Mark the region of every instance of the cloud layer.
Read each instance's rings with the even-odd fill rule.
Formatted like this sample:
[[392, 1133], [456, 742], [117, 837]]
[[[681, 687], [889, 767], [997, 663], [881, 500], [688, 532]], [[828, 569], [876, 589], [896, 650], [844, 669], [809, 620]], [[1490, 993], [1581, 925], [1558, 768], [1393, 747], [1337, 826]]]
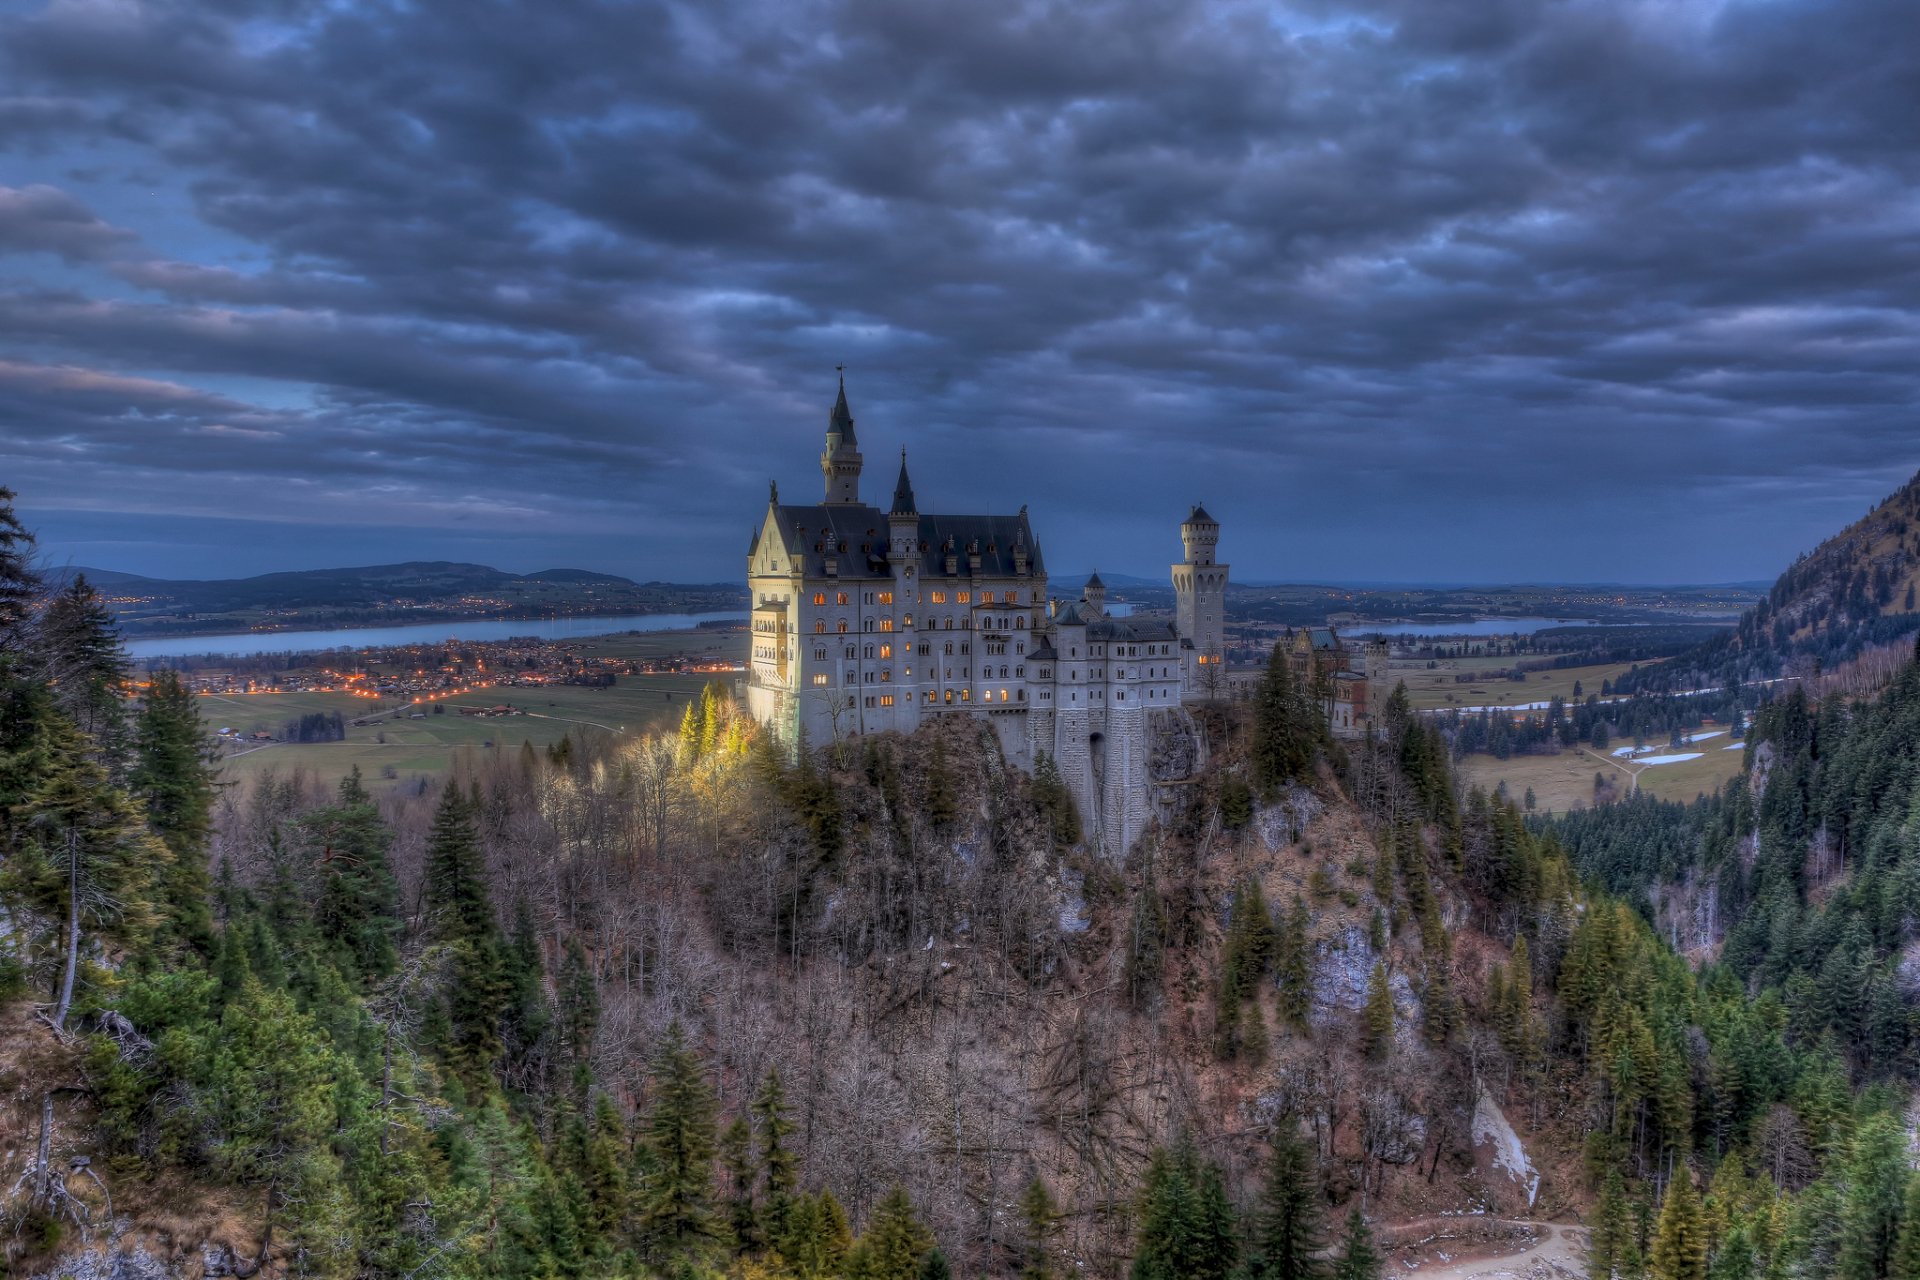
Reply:
[[835, 364], [843, 361], [869, 459], [910, 448], [922, 503], [956, 509], [1032, 507], [1054, 567], [1147, 569], [1172, 557], [1183, 504], [1204, 498], [1243, 577], [1696, 580], [1765, 576], [1920, 467], [1920, 41], [1906, 0], [1232, 4], [735, 0], [702, 4], [60, 0], [0, 23], [0, 480], [72, 558], [185, 576], [446, 553], [527, 568], [566, 562], [679, 580], [735, 577], [768, 478], [809, 492]]

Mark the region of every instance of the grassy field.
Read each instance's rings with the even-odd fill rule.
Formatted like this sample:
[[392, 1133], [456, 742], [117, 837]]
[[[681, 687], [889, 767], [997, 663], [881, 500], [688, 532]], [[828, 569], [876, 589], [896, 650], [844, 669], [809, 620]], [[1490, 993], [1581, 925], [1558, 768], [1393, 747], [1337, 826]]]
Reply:
[[741, 629], [729, 631], [700, 630], [696, 631], [622, 633], [589, 638], [579, 644], [582, 656], [623, 658], [639, 660], [684, 654], [690, 658], [721, 657], [744, 663], [748, 659], [750, 647], [748, 631]]
[[[1544, 756], [1516, 756], [1504, 761], [1489, 755], [1470, 755], [1458, 764], [1468, 780], [1490, 791], [1504, 781], [1509, 794], [1518, 801], [1531, 786], [1540, 811], [1561, 812], [1592, 805], [1595, 773], [1603, 773], [1617, 780], [1620, 794], [1624, 796], [1635, 781], [1628, 770], [1603, 753], [1595, 754], [1583, 749]], [[1684, 749], [1701, 751], [1700, 759], [1670, 765], [1634, 766], [1640, 790], [1666, 800], [1690, 801], [1702, 794], [1710, 794], [1741, 771], [1745, 753], [1721, 749], [1729, 741], [1723, 736]]]
[[[201, 698], [202, 715], [211, 728], [228, 726], [247, 734], [259, 728], [276, 733], [283, 723], [305, 713], [339, 711], [349, 724], [345, 741], [242, 747], [223, 761], [223, 777], [234, 781], [265, 769], [310, 769], [328, 777], [343, 775], [357, 764], [370, 781], [397, 780], [445, 771], [459, 750], [517, 750], [523, 740], [541, 749], [576, 731], [637, 735], [677, 726], [690, 698], [697, 695], [709, 677], [686, 675], [623, 676], [613, 687], [494, 688], [441, 702], [445, 713], [409, 705], [392, 714], [397, 704], [379, 704], [344, 694], [294, 694], [212, 695]], [[527, 714], [484, 719], [459, 715], [461, 706], [489, 707], [503, 702], [524, 710]], [[353, 725], [355, 719], [375, 719], [376, 723]], [[424, 710], [424, 719], [410, 719], [410, 713]]]
[[[1495, 658], [1476, 657], [1440, 660], [1432, 670], [1424, 662], [1396, 661], [1390, 667], [1391, 680], [1405, 682], [1415, 709], [1479, 706], [1508, 706], [1547, 701], [1556, 696], [1572, 701], [1574, 684], [1582, 685], [1581, 697], [1600, 694], [1602, 683], [1619, 677], [1636, 664], [1613, 663], [1531, 672], [1523, 683], [1503, 678], [1516, 660], [1510, 657]], [[1466, 672], [1488, 677], [1468, 683], [1456, 682], [1455, 676]]]

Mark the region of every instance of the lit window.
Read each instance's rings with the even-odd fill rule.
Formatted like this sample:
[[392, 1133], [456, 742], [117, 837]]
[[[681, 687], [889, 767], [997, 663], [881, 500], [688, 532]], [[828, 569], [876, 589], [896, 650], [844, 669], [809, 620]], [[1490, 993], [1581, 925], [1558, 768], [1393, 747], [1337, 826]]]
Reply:
[[946, 602], [946, 595], [945, 591], [937, 590], [930, 593], [930, 603], [942, 604]]
[[844, 606], [849, 603], [847, 592], [841, 591], [836, 593], [836, 604]]
[[895, 627], [892, 618], [882, 619], [880, 623], [880, 631], [891, 633]]
[[837, 625], [837, 629], [840, 634], [845, 634], [848, 630], [848, 624], [846, 620], [840, 619]]
[[812, 683], [817, 686], [826, 686], [829, 682], [829, 677], [827, 673], [817, 673], [812, 678]]
[[880, 705], [884, 707], [890, 707], [894, 705], [894, 695], [890, 694], [884, 694], [879, 697]]
[[817, 620], [815, 626], [815, 634], [824, 634], [826, 625], [824, 620]]
[[981, 594], [981, 602], [984, 604], [990, 604], [995, 602], [995, 593], [991, 591], [983, 591]]
[[892, 655], [892, 648], [890, 644], [882, 644], [879, 648], [879, 656], [882, 658], [890, 658]]
[[826, 603], [826, 596], [824, 592], [816, 592], [813, 597], [813, 604], [820, 607]]
[[961, 591], [957, 593], [957, 599], [958, 603], [965, 604], [971, 603], [972, 595], [971, 591]]
[[889, 591], [887, 592], [882, 592], [878, 594], [878, 604], [891, 605], [893, 602], [893, 593]]

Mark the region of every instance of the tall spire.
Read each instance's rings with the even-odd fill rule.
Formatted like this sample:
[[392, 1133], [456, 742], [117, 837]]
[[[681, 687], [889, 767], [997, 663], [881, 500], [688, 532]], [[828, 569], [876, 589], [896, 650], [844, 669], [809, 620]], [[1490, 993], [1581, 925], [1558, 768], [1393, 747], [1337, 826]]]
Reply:
[[854, 432], [854, 421], [847, 402], [843, 365], [836, 367], [840, 374], [838, 395], [830, 416], [825, 448], [820, 458], [826, 490], [825, 501], [830, 504], [850, 505], [859, 503], [859, 484], [862, 462]]
[[901, 465], [891, 507], [891, 515], [906, 515], [917, 514], [917, 508], [908, 473], [906, 457], [904, 446], [901, 451]]
[[843, 444], [849, 447], [857, 447], [853, 419], [847, 401], [844, 380], [844, 365], [840, 365], [835, 367], [839, 375], [839, 386], [837, 399], [830, 415], [829, 432], [839, 434]]

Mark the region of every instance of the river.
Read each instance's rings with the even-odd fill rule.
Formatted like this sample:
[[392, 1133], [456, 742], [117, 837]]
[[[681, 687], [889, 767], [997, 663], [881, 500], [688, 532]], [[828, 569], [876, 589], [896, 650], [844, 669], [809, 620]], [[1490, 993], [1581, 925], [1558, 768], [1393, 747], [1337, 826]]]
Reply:
[[546, 619], [477, 619], [406, 625], [318, 630], [165, 637], [128, 640], [125, 647], [135, 661], [188, 656], [237, 657], [268, 653], [371, 648], [426, 643], [449, 639], [494, 640], [528, 636], [551, 640], [571, 639], [633, 631], [688, 631], [708, 622], [745, 622], [746, 612], [692, 613]]

